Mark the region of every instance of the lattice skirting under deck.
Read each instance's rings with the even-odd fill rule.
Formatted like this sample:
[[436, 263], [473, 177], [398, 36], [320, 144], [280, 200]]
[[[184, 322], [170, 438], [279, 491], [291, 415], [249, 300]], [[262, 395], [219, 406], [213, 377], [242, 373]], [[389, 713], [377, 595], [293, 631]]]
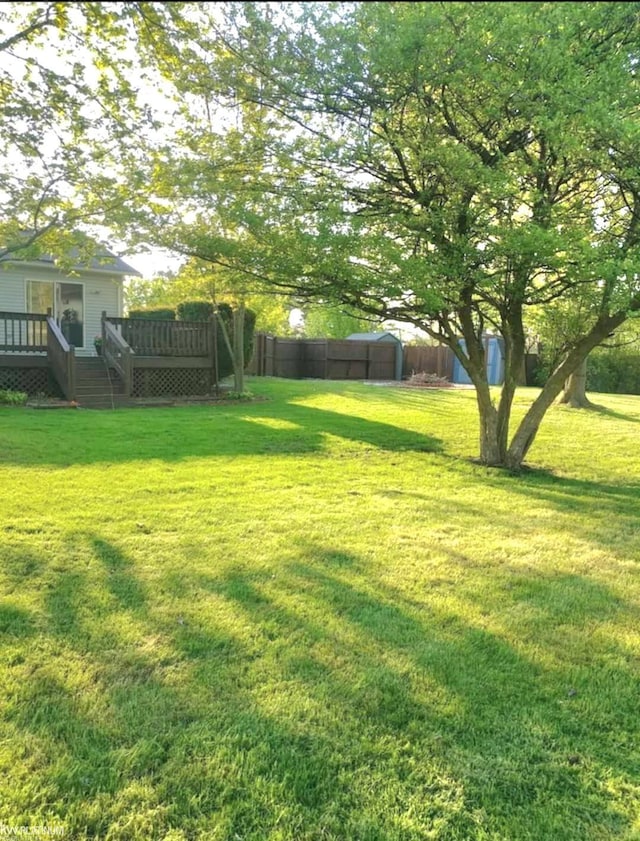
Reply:
[[49, 397], [62, 398], [62, 394], [55, 380], [46, 368], [24, 368], [0, 367], [0, 390], [8, 390], [24, 392], [31, 396], [43, 395]]
[[211, 369], [191, 368], [170, 368], [165, 369], [141, 368], [133, 370], [133, 397], [193, 396], [210, 394], [215, 384], [212, 380]]

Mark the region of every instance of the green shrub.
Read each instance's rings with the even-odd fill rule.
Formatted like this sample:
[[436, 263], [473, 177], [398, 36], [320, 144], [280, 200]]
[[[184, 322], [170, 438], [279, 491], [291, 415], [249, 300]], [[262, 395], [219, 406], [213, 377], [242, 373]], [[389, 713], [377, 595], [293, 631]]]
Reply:
[[8, 390], [0, 390], [0, 405], [25, 405], [28, 398], [28, 393], [6, 389]]
[[173, 308], [163, 308], [135, 309], [129, 310], [129, 317], [131, 318], [157, 320], [176, 320], [176, 312]]
[[186, 301], [177, 305], [176, 310], [178, 320], [185, 321], [209, 321], [214, 313], [214, 307], [209, 301]]
[[241, 392], [235, 391], [230, 391], [225, 394], [225, 398], [229, 400], [249, 400], [253, 398], [253, 393], [246, 390]]
[[637, 351], [630, 348], [597, 348], [588, 356], [586, 390], [596, 392], [630, 394], [640, 394], [640, 355]]
[[[218, 365], [218, 374], [221, 379], [227, 377], [234, 372], [232, 361], [221, 330], [218, 326], [217, 337]], [[249, 363], [253, 350], [254, 335], [255, 331], [256, 315], [252, 310], [245, 310], [244, 337], [244, 348], [245, 364]], [[233, 345], [233, 310], [227, 303], [218, 304], [218, 311], [227, 328], [232, 345]]]

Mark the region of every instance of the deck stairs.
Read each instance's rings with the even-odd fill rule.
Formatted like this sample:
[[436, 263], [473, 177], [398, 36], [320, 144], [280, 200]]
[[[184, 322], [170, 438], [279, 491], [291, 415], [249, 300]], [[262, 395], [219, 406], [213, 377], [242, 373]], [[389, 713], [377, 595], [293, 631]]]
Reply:
[[132, 404], [130, 398], [123, 393], [122, 382], [107, 366], [103, 358], [76, 358], [76, 401], [81, 408], [94, 409], [115, 409]]

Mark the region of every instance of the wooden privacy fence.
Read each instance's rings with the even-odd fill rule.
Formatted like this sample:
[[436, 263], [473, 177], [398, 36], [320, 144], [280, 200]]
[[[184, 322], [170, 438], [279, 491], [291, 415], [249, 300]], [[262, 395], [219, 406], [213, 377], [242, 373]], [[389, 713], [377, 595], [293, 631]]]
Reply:
[[[454, 380], [454, 365], [455, 357], [452, 350], [447, 345], [431, 346], [416, 345], [403, 347], [403, 377], [408, 378], [414, 373], [431, 373], [445, 378], [451, 382], [457, 382], [460, 380]], [[539, 355], [528, 352], [525, 356], [518, 385], [536, 386], [536, 373], [539, 363]]]
[[397, 347], [395, 343], [324, 339], [312, 340], [275, 337], [264, 333], [256, 333], [254, 341], [254, 353], [247, 369], [248, 374], [260, 376], [274, 376], [288, 378], [350, 379], [355, 380], [392, 380], [396, 378], [396, 359]]
[[[287, 378], [352, 379], [396, 380], [395, 358], [397, 345], [393, 343], [327, 339], [313, 340], [275, 337], [265, 333], [256, 333], [253, 357], [247, 369], [247, 373], [259, 376], [275, 376]], [[403, 346], [403, 359], [402, 376], [407, 379], [414, 373], [430, 373], [454, 382], [454, 353], [447, 345], [429, 346], [428, 345]], [[536, 355], [527, 353], [519, 384], [531, 386], [536, 384], [534, 374], [539, 359]]]
[[451, 382], [453, 379], [454, 355], [451, 349], [445, 345], [436, 346], [405, 346], [403, 350], [403, 376], [408, 378], [414, 373], [431, 373], [445, 378]]

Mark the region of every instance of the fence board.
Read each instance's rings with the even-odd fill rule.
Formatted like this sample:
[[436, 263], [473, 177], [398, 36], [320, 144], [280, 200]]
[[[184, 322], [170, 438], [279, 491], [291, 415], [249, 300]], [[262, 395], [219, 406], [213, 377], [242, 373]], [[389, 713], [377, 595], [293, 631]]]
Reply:
[[258, 333], [254, 345], [254, 354], [247, 371], [259, 376], [275, 376], [291, 378], [348, 379], [358, 380], [371, 379], [395, 379], [395, 364], [397, 348], [395, 343], [318, 339], [311, 340], [278, 338]]
[[450, 348], [445, 345], [437, 346], [405, 346], [403, 358], [403, 375], [408, 378], [414, 373], [433, 373], [440, 377], [445, 377], [451, 382], [453, 378], [454, 355]]

